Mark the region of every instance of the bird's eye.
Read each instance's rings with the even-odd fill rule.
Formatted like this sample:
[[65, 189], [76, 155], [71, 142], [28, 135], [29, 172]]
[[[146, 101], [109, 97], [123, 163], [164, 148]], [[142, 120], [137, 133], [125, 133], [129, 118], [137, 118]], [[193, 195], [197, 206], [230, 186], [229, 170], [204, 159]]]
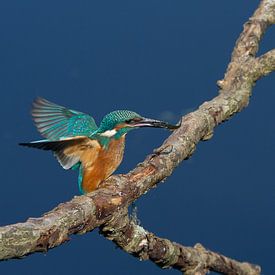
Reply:
[[141, 121], [141, 118], [137, 117], [135, 118], [129, 119], [125, 121], [127, 124], [133, 124], [138, 122]]
[[130, 124], [132, 120], [133, 119], [129, 119], [124, 121], [126, 122], [124, 123]]

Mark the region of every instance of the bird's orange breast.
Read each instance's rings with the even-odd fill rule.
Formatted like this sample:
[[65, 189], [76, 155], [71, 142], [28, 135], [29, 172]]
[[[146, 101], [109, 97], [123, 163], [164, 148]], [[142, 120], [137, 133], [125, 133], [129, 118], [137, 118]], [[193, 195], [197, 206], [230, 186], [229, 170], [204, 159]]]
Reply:
[[[92, 165], [85, 165], [85, 160], [82, 164], [83, 168], [83, 173], [82, 188], [85, 193], [90, 192], [96, 189], [102, 181], [109, 177], [117, 168], [120, 164], [123, 158], [125, 143], [125, 136], [124, 136], [117, 140], [111, 140], [107, 149], [102, 148], [97, 152], [97, 156]], [[89, 161], [87, 158], [87, 164]]]

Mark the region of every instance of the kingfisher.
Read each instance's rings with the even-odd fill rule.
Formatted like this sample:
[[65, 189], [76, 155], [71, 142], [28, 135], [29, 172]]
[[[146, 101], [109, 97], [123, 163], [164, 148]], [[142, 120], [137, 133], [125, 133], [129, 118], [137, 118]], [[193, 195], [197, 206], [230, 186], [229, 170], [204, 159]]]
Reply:
[[83, 194], [96, 190], [102, 181], [109, 177], [117, 168], [120, 164], [123, 158], [125, 143], [125, 136], [130, 130], [142, 127], [148, 127], [165, 128], [171, 130], [177, 129], [180, 125], [173, 125], [162, 121], [146, 118], [141, 116], [135, 112], [126, 110], [118, 110], [105, 115], [98, 128], [94, 119], [90, 115], [61, 106], [40, 97], [34, 100], [31, 113], [36, 128], [45, 139], [26, 143], [19, 143], [19, 145], [46, 150], [51, 150], [60, 164], [66, 170], [70, 169], [79, 170], [78, 183], [79, 190]]

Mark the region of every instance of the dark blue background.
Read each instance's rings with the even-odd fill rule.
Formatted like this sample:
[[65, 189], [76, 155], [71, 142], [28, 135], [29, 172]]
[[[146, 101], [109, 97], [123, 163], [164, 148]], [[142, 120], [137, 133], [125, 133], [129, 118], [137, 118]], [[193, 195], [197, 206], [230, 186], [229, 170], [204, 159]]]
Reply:
[[[63, 170], [50, 153], [18, 147], [17, 143], [41, 138], [31, 122], [30, 111], [31, 102], [37, 96], [42, 96], [57, 103], [92, 114], [98, 122], [109, 111], [122, 108], [133, 110], [148, 117], [165, 119], [175, 122], [184, 114], [194, 109], [217, 94], [216, 81], [222, 78], [230, 57], [232, 49], [245, 21], [250, 17], [260, 1], [178, 1], [150, 0], [54, 1], [8, 0], [0, 3], [0, 29], [1, 163], [0, 226], [25, 220], [29, 217], [37, 217], [78, 193], [76, 172]], [[207, 142], [200, 143], [193, 157], [178, 167], [172, 176], [138, 201], [139, 218], [144, 227], [159, 235], [189, 246], [199, 242], [210, 249], [240, 260], [261, 264], [264, 274], [274, 274], [275, 224], [274, 150], [275, 146], [274, 104], [275, 100], [275, 73], [257, 82], [249, 107], [229, 121], [219, 126], [215, 131], [214, 138]], [[177, 274], [172, 270], [163, 271], [150, 262], [141, 262], [117, 248], [114, 244], [100, 236], [96, 231], [82, 236], [73, 236], [71, 241], [44, 254], [34, 254], [22, 260], [12, 260], [0, 263], [0, 274]], [[169, 133], [159, 129], [142, 129], [128, 134], [125, 158], [118, 172], [125, 173], [131, 169], [166, 138]], [[261, 44], [260, 53], [275, 47], [274, 28], [268, 30]]]

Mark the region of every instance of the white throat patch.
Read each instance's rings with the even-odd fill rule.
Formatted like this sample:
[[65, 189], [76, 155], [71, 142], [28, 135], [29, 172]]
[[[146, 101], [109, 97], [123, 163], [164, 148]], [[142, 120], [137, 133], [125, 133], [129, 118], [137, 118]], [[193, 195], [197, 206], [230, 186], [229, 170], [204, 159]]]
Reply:
[[108, 130], [100, 134], [102, 136], [106, 137], [110, 137], [114, 136], [117, 132], [117, 130], [115, 129], [111, 129], [113, 130]]

